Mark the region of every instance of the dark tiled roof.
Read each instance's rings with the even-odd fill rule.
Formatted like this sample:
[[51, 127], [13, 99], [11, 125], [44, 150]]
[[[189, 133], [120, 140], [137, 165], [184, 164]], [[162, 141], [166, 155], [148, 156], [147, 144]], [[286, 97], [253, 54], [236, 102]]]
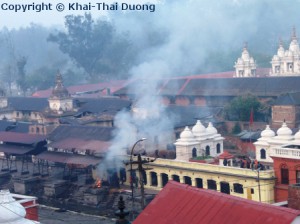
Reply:
[[130, 109], [131, 103], [131, 101], [117, 98], [100, 98], [98, 99], [77, 99], [77, 103], [81, 106], [78, 112], [80, 113], [85, 112], [89, 112], [99, 114], [106, 113], [110, 113], [115, 114], [115, 112], [120, 111], [123, 109]]
[[30, 124], [29, 123], [21, 122], [15, 122], [4, 120], [0, 120], [0, 131], [16, 132], [21, 133], [27, 133], [29, 132], [29, 128]]
[[299, 90], [300, 82], [300, 77], [269, 77], [267, 78], [239, 78], [217, 79], [194, 79], [189, 82], [181, 93], [181, 95], [191, 95], [214, 96], [235, 96], [242, 95], [247, 93], [251, 93], [258, 96], [277, 96], [283, 93], [291, 92], [295, 92]]
[[280, 207], [264, 203], [257, 202], [211, 190], [201, 189], [172, 181], [169, 181], [168, 183], [133, 222], [133, 224], [161, 224], [174, 223], [203, 224], [220, 223], [224, 224], [241, 223], [245, 224], [248, 223], [281, 224], [287, 224], [292, 222], [296, 217], [300, 215], [300, 211], [288, 208]]
[[280, 95], [276, 100], [274, 104], [275, 105], [300, 105], [300, 92], [296, 92], [298, 93], [288, 93]]
[[[175, 96], [175, 95], [198, 96], [236, 96], [251, 93], [258, 96], [277, 96], [284, 93], [293, 92], [298, 92], [300, 84], [300, 77], [294, 76], [296, 77], [264, 77], [242, 78], [194, 78], [186, 79], [188, 78], [176, 79], [170, 79], [168, 83], [163, 85], [158, 89], [158, 93], [162, 95], [170, 95]], [[125, 94], [131, 95], [135, 93], [131, 89], [138, 88], [140, 84], [139, 80], [137, 80], [129, 85], [115, 92], [116, 95], [120, 95]], [[182, 80], [187, 80], [186, 82]]]
[[68, 138], [75, 138], [86, 140], [110, 141], [112, 138], [112, 133], [114, 129], [115, 128], [108, 127], [88, 126], [82, 126], [64, 125], [60, 125], [48, 136], [49, 140], [54, 141], [59, 141]]
[[41, 112], [45, 110], [48, 106], [48, 100], [47, 98], [43, 98], [25, 97], [10, 97], [9, 96], [8, 101], [9, 106], [15, 110], [20, 111], [36, 111]]

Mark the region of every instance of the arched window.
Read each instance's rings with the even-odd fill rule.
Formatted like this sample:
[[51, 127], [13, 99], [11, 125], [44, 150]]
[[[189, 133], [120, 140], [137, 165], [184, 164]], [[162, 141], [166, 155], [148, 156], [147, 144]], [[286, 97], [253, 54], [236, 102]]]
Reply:
[[262, 159], [266, 159], [266, 150], [265, 149], [261, 149], [260, 152], [260, 158]]
[[192, 150], [192, 158], [197, 157], [197, 150], [198, 149], [194, 148]]
[[206, 146], [206, 151], [205, 149], [206, 156], [209, 156], [210, 154], [210, 147], [208, 146]]
[[288, 168], [284, 163], [281, 167], [281, 184], [289, 184], [289, 170]]
[[243, 194], [244, 193], [243, 189], [243, 185], [238, 183], [234, 183], [233, 185], [235, 194], [236, 193]]
[[39, 127], [36, 127], [36, 133], [39, 134], [40, 132], [40, 131]]
[[221, 153], [221, 146], [219, 142], [216, 146], [217, 152], [218, 154]]
[[300, 182], [300, 166], [298, 166], [295, 168], [296, 172], [296, 183], [299, 184]]

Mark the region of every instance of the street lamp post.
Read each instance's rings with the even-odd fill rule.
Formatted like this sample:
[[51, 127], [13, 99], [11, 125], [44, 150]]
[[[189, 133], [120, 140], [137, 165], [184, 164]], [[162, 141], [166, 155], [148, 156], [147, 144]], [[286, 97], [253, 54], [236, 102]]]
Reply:
[[131, 190], [132, 206], [132, 218], [133, 220], [134, 206], [134, 193], [133, 178], [133, 174], [132, 176], [133, 172], [132, 167], [133, 161], [132, 156], [133, 158], [133, 152], [136, 145], [140, 142], [146, 140], [146, 138], [142, 138], [140, 139], [137, 141], [136, 141], [131, 150], [130, 159], [130, 178]]

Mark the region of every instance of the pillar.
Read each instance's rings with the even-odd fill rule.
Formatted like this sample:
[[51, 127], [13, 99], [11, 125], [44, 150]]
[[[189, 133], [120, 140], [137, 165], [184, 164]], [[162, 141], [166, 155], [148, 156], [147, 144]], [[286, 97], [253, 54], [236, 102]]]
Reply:
[[191, 183], [193, 187], [196, 187], [196, 179], [192, 177], [191, 178]]
[[146, 172], [147, 182], [146, 186], [151, 186], [152, 180], [151, 173], [150, 172]]
[[179, 176], [180, 180], [180, 183], [184, 183], [184, 177], [183, 176]]
[[158, 188], [162, 188], [163, 187], [162, 184], [162, 177], [161, 173], [157, 173], [157, 186]]

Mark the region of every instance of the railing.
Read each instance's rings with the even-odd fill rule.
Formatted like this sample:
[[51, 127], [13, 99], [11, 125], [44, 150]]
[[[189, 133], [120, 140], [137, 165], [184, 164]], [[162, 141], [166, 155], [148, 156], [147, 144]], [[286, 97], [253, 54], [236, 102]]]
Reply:
[[272, 148], [270, 152], [270, 156], [286, 158], [294, 158], [299, 159], [300, 157], [300, 149], [288, 148]]

